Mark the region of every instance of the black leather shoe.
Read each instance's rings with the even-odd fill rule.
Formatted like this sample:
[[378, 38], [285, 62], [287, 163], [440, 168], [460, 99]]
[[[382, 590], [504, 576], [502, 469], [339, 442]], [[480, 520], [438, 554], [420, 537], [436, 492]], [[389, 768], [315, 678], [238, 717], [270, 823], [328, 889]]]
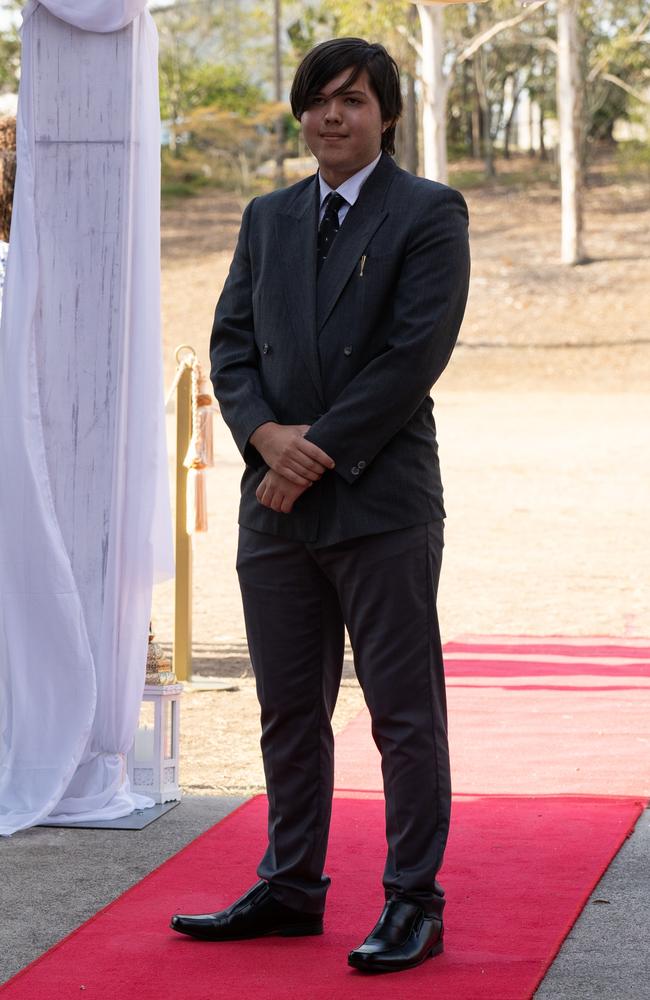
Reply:
[[203, 940], [226, 941], [247, 939], [273, 935], [288, 936], [318, 935], [323, 933], [323, 915], [299, 912], [275, 900], [267, 883], [260, 881], [227, 909], [212, 914], [194, 915], [173, 915], [170, 926], [174, 930]]
[[443, 923], [440, 915], [427, 915], [421, 907], [404, 899], [391, 899], [386, 904], [377, 924], [361, 946], [349, 953], [348, 964], [364, 972], [391, 972], [412, 968], [443, 951]]

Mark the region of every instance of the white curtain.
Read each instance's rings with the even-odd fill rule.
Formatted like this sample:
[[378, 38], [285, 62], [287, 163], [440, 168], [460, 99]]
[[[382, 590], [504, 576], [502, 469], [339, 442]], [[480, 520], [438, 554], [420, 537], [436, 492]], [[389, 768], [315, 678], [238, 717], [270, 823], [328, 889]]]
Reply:
[[[164, 427], [159, 288], [159, 129], [156, 29], [143, 0], [48, 0], [46, 4], [28, 3], [23, 14], [23, 51], [17, 126], [18, 166], [0, 332], [0, 835], [39, 823], [116, 818], [153, 803], [129, 791], [124, 758], [134, 738], [142, 695], [153, 582], [172, 574], [171, 534]], [[112, 122], [102, 113], [80, 116], [73, 84], [84, 78], [100, 107], [108, 92], [123, 94], [123, 107], [112, 98]], [[59, 90], [43, 83], [43, 38], [51, 42], [63, 79]], [[123, 90], [116, 86], [114, 58], [118, 49], [126, 53]], [[132, 44], [115, 45], [114, 40], [132, 33]], [[125, 32], [110, 40], [96, 33]], [[63, 55], [71, 45], [69, 73]]]
[[[144, 11], [148, 0], [43, 0], [43, 5], [55, 16], [78, 28], [88, 31], [104, 33], [120, 30], [129, 24]], [[33, 0], [25, 6], [23, 17], [24, 21], [40, 4]]]

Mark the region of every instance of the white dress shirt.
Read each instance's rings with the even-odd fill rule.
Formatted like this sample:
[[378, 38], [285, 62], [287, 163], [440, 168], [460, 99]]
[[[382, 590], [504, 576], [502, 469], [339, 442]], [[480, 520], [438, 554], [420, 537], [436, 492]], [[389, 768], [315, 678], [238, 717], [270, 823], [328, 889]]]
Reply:
[[335, 190], [347, 202], [338, 210], [339, 226], [342, 225], [349, 209], [357, 200], [363, 184], [373, 171], [382, 155], [380, 150], [379, 155], [370, 163], [354, 174], [345, 181], [336, 189], [331, 188], [323, 178], [319, 170], [318, 175], [320, 190], [320, 203], [319, 226], [322, 221], [325, 210], [324, 202], [328, 195]]

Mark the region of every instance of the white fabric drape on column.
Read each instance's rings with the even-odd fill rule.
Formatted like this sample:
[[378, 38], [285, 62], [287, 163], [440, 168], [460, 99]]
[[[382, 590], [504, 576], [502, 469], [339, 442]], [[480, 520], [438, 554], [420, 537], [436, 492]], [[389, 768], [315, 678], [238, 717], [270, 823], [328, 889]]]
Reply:
[[[55, 16], [78, 28], [88, 31], [104, 33], [117, 31], [128, 25], [145, 9], [147, 0], [43, 0], [43, 5]], [[32, 0], [26, 5], [23, 16], [25, 20], [39, 4], [38, 0]]]
[[0, 835], [44, 821], [114, 819], [152, 802], [129, 791], [124, 758], [133, 740], [142, 694], [153, 581], [171, 574], [171, 534], [164, 427], [159, 288], [159, 128], [156, 30], [143, 0], [47, 0], [46, 4], [29, 3], [24, 11], [22, 68], [17, 125], [18, 167], [0, 334]]
[[8, 244], [1, 240], [0, 241], [0, 316], [1, 314], [3, 290], [6, 264], [8, 253]]

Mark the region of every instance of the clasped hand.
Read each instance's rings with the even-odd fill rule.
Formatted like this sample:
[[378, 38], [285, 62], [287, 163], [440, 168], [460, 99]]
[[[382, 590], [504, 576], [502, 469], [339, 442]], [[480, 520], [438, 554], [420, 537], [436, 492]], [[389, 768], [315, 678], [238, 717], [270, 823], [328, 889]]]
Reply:
[[279, 512], [289, 513], [298, 497], [315, 482], [319, 480], [327, 469], [334, 469], [335, 462], [316, 445], [304, 438], [311, 425], [282, 425], [268, 421], [256, 429], [249, 439], [269, 467], [256, 492], [257, 499], [263, 505]]

